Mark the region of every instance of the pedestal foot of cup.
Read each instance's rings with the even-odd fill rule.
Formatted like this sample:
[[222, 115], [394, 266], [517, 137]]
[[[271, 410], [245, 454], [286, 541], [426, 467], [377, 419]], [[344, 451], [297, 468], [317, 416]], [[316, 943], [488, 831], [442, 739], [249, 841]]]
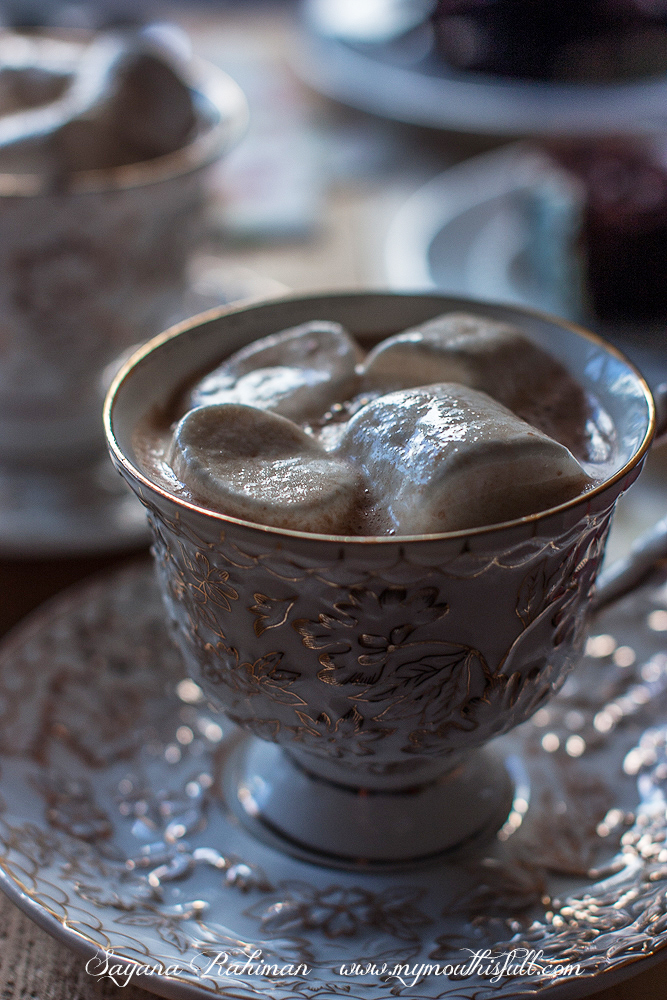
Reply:
[[338, 784], [311, 773], [279, 746], [245, 736], [229, 760], [223, 779], [226, 800], [245, 826], [284, 851], [323, 864], [344, 867], [372, 867], [401, 866], [462, 847], [474, 839], [495, 832], [503, 824], [512, 806], [513, 784], [504, 762], [487, 749], [471, 751], [455, 769], [427, 783], [388, 791]]

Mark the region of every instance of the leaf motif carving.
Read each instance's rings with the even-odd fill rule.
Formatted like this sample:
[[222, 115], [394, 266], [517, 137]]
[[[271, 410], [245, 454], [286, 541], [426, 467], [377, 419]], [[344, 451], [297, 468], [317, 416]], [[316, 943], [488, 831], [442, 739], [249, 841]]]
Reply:
[[330, 939], [353, 937], [371, 930], [377, 930], [403, 941], [417, 941], [420, 930], [431, 922], [429, 917], [419, 909], [418, 904], [425, 894], [423, 889], [399, 886], [377, 893], [361, 888], [332, 885], [320, 889], [299, 880], [280, 883], [279, 894], [272, 900], [264, 899], [246, 910], [246, 914], [260, 920], [262, 931], [272, 934], [317, 931]]
[[516, 612], [526, 628], [539, 614], [543, 608], [547, 592], [547, 560], [542, 560], [537, 566], [526, 575], [519, 590], [517, 601]]
[[419, 659], [406, 662], [380, 683], [358, 696], [360, 700], [376, 702], [391, 701], [390, 705], [378, 717], [385, 721], [395, 721], [407, 719], [417, 719], [421, 725], [437, 726], [463, 709], [471, 699], [482, 697], [490, 677], [489, 670], [481, 653], [469, 646], [450, 643], [440, 643], [438, 652], [428, 654]]
[[[320, 614], [316, 622], [302, 618], [292, 623], [308, 649], [325, 651], [318, 656], [324, 669], [317, 675], [323, 682], [334, 685], [349, 684], [371, 684], [377, 681], [390, 661], [394, 664], [411, 637], [422, 627], [430, 625], [444, 617], [449, 611], [448, 604], [439, 601], [439, 591], [433, 587], [426, 587], [411, 593], [405, 587], [389, 586], [379, 592], [359, 587], [349, 589], [348, 600], [334, 604], [336, 615]], [[361, 622], [365, 627], [365, 631], [355, 631]]]
[[271, 598], [259, 593], [254, 593], [255, 604], [248, 609], [257, 617], [253, 626], [256, 636], [261, 636], [266, 630], [277, 628], [285, 624], [297, 597], [279, 598]]
[[251, 717], [245, 718], [229, 710], [226, 713], [228, 718], [234, 723], [240, 727], [255, 734], [261, 738], [269, 742], [278, 742], [278, 737], [281, 731], [281, 722], [277, 719], [262, 719]]
[[223, 685], [246, 698], [261, 694], [280, 704], [303, 707], [306, 703], [290, 686], [301, 677], [298, 672], [279, 668], [284, 654], [276, 651], [264, 655], [253, 662], [248, 661], [240, 662], [239, 651], [220, 642], [215, 645], [208, 643], [204, 644], [201, 650], [203, 659], [202, 674], [209, 683]]
[[189, 951], [191, 943], [188, 936], [178, 925], [177, 921], [157, 913], [131, 913], [116, 917], [116, 923], [137, 926], [151, 927], [155, 929], [162, 940], [171, 945], [182, 955]]

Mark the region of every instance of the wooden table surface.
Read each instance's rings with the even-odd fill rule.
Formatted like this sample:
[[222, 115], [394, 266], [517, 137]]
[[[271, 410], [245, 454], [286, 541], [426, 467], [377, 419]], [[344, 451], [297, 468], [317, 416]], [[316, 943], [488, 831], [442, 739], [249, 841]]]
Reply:
[[[490, 146], [489, 140], [446, 135], [377, 121], [343, 109], [312, 94], [290, 77], [300, 116], [311, 116], [319, 136], [343, 137], [353, 161], [356, 149], [360, 164], [345, 167], [331, 177], [322, 195], [320, 217], [313, 233], [268, 240], [240, 241], [236, 232], [234, 246], [220, 242], [213, 250], [230, 266], [246, 268], [300, 290], [361, 287], [382, 285], [381, 246], [393, 210], [421, 181], [454, 162]], [[150, 995], [132, 985], [122, 989], [107, 981], [97, 981], [85, 972], [84, 961], [40, 929], [0, 894], [0, 1000], [146, 1000]], [[299, 42], [293, 19], [294, 4], [279, 5], [223, 7], [218, 11], [191, 4], [174, 12], [192, 36], [197, 52], [225, 66], [238, 59], [239, 48], [260, 60], [265, 56], [274, 68], [289, 75], [284, 65]], [[134, 552], [88, 558], [65, 558], [57, 560], [0, 560], [0, 635], [42, 602], [74, 582], [147, 553]], [[667, 1000], [667, 959], [624, 982], [596, 994], [598, 1000], [637, 1000], [644, 997]], [[371, 136], [370, 153], [380, 165], [374, 170], [363, 165], [366, 136]], [[658, 487], [667, 473], [664, 458], [657, 466]]]

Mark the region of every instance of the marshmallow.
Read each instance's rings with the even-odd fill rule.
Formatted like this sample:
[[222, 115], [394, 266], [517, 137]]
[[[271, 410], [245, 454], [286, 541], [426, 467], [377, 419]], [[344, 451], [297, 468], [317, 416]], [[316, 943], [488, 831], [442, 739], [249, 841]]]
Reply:
[[363, 484], [358, 473], [350, 463], [333, 458], [321, 449], [315, 440], [286, 418], [244, 405], [224, 403], [196, 408], [181, 419], [175, 430], [168, 460], [174, 472], [196, 500], [225, 514], [257, 523], [312, 532], [343, 534], [351, 532], [350, 523], [363, 495]]
[[327, 321], [312, 321], [290, 329], [262, 338], [234, 354], [200, 382], [190, 394], [189, 406], [228, 402], [242, 403], [277, 413], [295, 420], [303, 420], [322, 413], [336, 400], [345, 399], [354, 392], [357, 380], [355, 367], [358, 351], [356, 344], [339, 324]]
[[100, 35], [84, 53], [70, 83], [56, 99], [0, 118], [0, 170], [39, 172], [59, 178], [81, 170], [104, 169], [138, 162], [176, 151], [188, 143], [193, 136], [197, 121], [192, 95], [182, 75], [185, 67], [169, 47], [145, 32], [120, 32]]
[[378, 398], [360, 410], [350, 421], [339, 450], [361, 468], [373, 485], [374, 499], [385, 508], [399, 536], [468, 529], [503, 522], [552, 508], [578, 495], [592, 483], [569, 450], [522, 420], [489, 396], [463, 385], [447, 383], [394, 392]]
[[462, 313], [448, 313], [385, 340], [369, 353], [361, 370], [364, 388], [387, 391], [443, 382], [457, 382], [486, 393], [506, 406], [514, 413], [577, 453], [585, 452], [585, 434], [589, 408], [583, 390], [562, 364], [527, 338], [514, 326]]

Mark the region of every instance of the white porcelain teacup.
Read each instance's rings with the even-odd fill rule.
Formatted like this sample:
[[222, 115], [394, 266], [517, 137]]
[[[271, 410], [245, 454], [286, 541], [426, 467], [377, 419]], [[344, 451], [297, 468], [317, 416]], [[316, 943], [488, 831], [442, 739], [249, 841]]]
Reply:
[[[429, 295], [355, 293], [293, 298], [211, 312], [179, 326], [144, 345], [121, 370], [106, 401], [105, 422], [113, 462], [148, 509], [160, 581], [174, 633], [192, 676], [214, 705], [247, 732], [225, 769], [226, 794], [239, 815], [266, 836], [278, 836], [289, 851], [304, 851], [329, 862], [402, 862], [456, 846], [504, 821], [512, 789], [503, 763], [479, 747], [531, 716], [560, 687], [580, 654], [587, 617], [615, 502], [639, 473], [655, 429], [654, 403], [642, 377], [617, 351], [590, 333], [558, 320], [516, 308]], [[144, 472], [133, 448], [133, 433], [141, 418], [197, 373], [211, 369], [225, 356], [260, 337], [314, 318], [338, 321], [362, 339], [376, 340], [449, 310], [461, 310], [511, 322], [561, 360], [613, 419], [618, 440], [613, 466], [603, 483], [561, 506], [504, 524], [446, 534], [400, 538], [325, 536], [256, 525], [207, 510], [170, 494]]]
[[99, 415], [103, 394], [100, 378], [106, 365], [132, 345], [161, 329], [172, 314], [185, 285], [187, 260], [202, 232], [203, 170], [236, 141], [246, 126], [247, 108], [239, 87], [217, 67], [193, 62], [192, 87], [200, 123], [192, 140], [180, 150], [142, 162], [72, 173], [64, 186], [54, 186], [51, 175], [31, 173], [0, 174], [0, 309], [2, 315], [0, 345], [0, 463], [28, 466], [80, 462], [82, 455], [104, 441]]

